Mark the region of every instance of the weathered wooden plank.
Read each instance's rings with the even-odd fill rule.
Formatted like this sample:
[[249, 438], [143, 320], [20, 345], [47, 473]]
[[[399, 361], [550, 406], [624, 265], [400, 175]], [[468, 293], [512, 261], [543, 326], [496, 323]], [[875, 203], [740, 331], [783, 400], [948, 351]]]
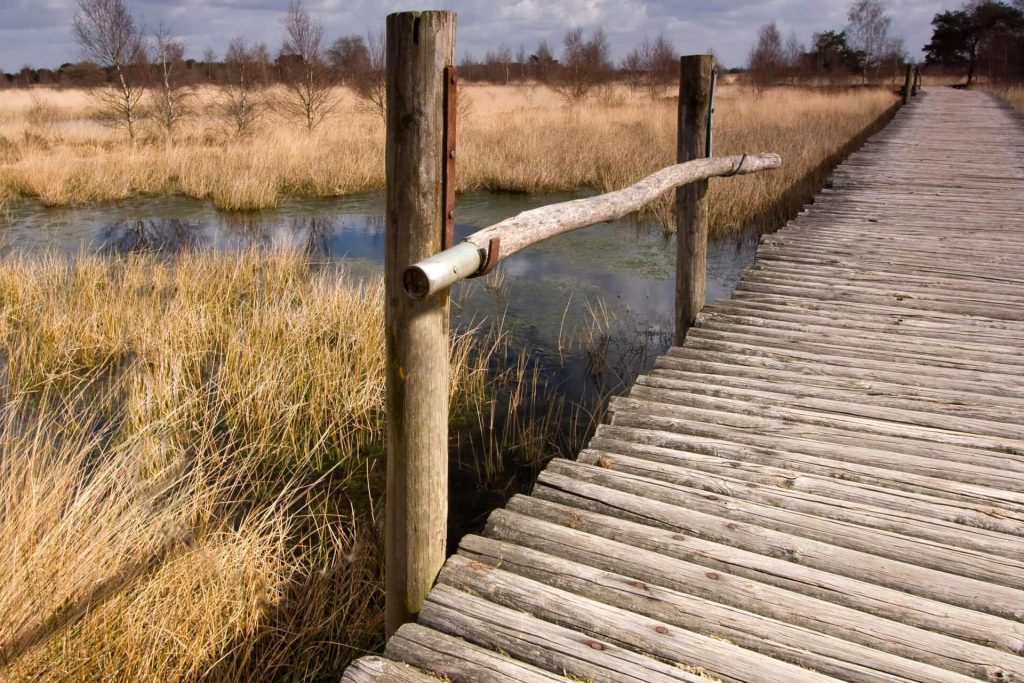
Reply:
[[711, 634], [746, 648], [849, 681], [887, 680], [890, 676], [929, 683], [947, 679], [938, 668], [964, 675], [997, 682], [1024, 674], [1024, 659], [1004, 652], [906, 626], [730, 575], [719, 574], [700, 567], [544, 522], [504, 514], [489, 523], [488, 533], [500, 541], [473, 536], [463, 539], [462, 555], [558, 588], [694, 631]]
[[848, 462], [941, 478], [990, 488], [1005, 504], [1020, 505], [1024, 499], [1024, 485], [1015, 471], [1002, 472], [999, 465], [989, 466], [945, 460], [940, 457], [919, 456], [911, 445], [898, 445], [892, 450], [893, 445], [861, 447], [855, 432], [825, 431], [813, 426], [765, 420], [756, 420], [721, 412], [681, 407], [671, 415], [625, 411], [613, 414], [612, 424], [622, 426], [717, 438], [748, 445], [772, 448]]
[[507, 608], [445, 585], [438, 585], [431, 593], [421, 613], [420, 623], [444, 632], [457, 635], [492, 650], [503, 652], [548, 671], [561, 673], [573, 680], [615, 683], [668, 683], [672, 681], [683, 681], [689, 683], [705, 683], [705, 679], [686, 672], [675, 666], [619, 646], [537, 618], [519, 610]]
[[792, 489], [788, 487], [764, 486], [747, 480], [725, 475], [712, 475], [686, 467], [616, 454], [584, 451], [578, 462], [639, 477], [667, 482], [701, 491], [854, 524], [869, 529], [879, 529], [984, 553], [1000, 555], [1019, 563], [1024, 557], [1024, 540], [1020, 537], [933, 519], [917, 513], [869, 505], [862, 500], [843, 500]]
[[566, 678], [513, 659], [504, 654], [473, 645], [464, 640], [418, 624], [411, 623], [403, 626], [389, 639], [385, 652], [389, 658], [413, 664], [445, 680], [502, 683], [511, 680], [527, 683], [543, 683], [566, 682]]
[[437, 683], [437, 678], [416, 669], [406, 664], [393, 661], [377, 656], [367, 656], [356, 660], [347, 668], [342, 677], [343, 683]]
[[624, 519], [637, 521], [758, 553], [786, 559], [829, 572], [892, 588], [935, 600], [1019, 621], [1024, 621], [1024, 591], [974, 578], [949, 574], [945, 572], [760, 526], [736, 521], [582, 481], [545, 470], [533, 495], [552, 501], [603, 514], [617, 515]]
[[[674, 506], [700, 509], [701, 513], [795, 536], [891, 560], [918, 568], [927, 568], [1019, 590], [1024, 600], [1024, 570], [1021, 562], [993, 553], [985, 553], [870, 527], [865, 523], [866, 513], [857, 514], [852, 508], [847, 508], [846, 516], [858, 519], [852, 522], [821, 516], [823, 503], [798, 505], [792, 499], [789, 506], [768, 504], [629, 474], [622, 471], [562, 460], [554, 460], [539, 480], [551, 486], [565, 479], [604, 487], [651, 501], [661, 501]], [[945, 583], [956, 583], [951, 576], [946, 576]], [[908, 517], [906, 527], [913, 526], [913, 521]], [[808, 512], [812, 507], [817, 514]], [[826, 552], [835, 550], [820, 548]]]
[[[582, 462], [614, 468], [623, 456], [635, 462], [619, 464], [624, 467], [642, 467], [634, 461], [639, 459], [692, 471], [785, 490], [797, 491], [838, 500], [868, 504], [888, 511], [903, 512], [948, 522], [969, 529], [988, 530], [1019, 537], [1024, 535], [1024, 514], [992, 506], [982, 506], [956, 500], [907, 491], [905, 487], [891, 487], [892, 480], [884, 470], [878, 472], [875, 484], [835, 476], [846, 469], [843, 463], [824, 464], [819, 467], [807, 467], [800, 463], [779, 462], [777, 458], [768, 456], [765, 463], [728, 457], [730, 451], [719, 453], [713, 447], [705, 449], [717, 453], [710, 455], [692, 450], [680, 450], [644, 443], [651, 440], [647, 434], [636, 432], [628, 435], [611, 427], [601, 427], [578, 459]], [[656, 471], [650, 471], [651, 478], [663, 476]], [[824, 472], [826, 476], [807, 472], [808, 468], [813, 472]]]
[[[508, 512], [546, 521], [636, 549], [640, 549], [705, 567], [716, 573], [733, 575], [912, 626], [963, 639], [1016, 654], [1024, 653], [1024, 625], [1014, 621], [918, 596], [872, 583], [792, 562], [785, 559], [704, 539], [695, 535], [685, 535], [662, 526], [586, 510], [540, 497], [515, 496], [508, 502]], [[706, 576], [709, 590], [718, 591], [716, 580]], [[726, 600], [728, 594], [724, 592], [715, 596]]]
[[735, 645], [578, 595], [457, 555], [449, 559], [439, 577], [439, 583], [485, 598], [497, 604], [522, 610], [544, 620], [568, 627], [601, 640], [607, 640], [618, 646], [648, 653], [652, 656], [681, 665], [683, 670], [702, 671], [731, 683], [752, 683], [768, 679], [810, 683], [835, 679], [745, 649]]
[[1010, 519], [1019, 521], [1024, 513], [1024, 495], [999, 489], [954, 481], [947, 478], [923, 475], [913, 470], [904, 471], [887, 468], [885, 464], [871, 465], [829, 457], [830, 453], [811, 455], [776, 446], [763, 446], [740, 443], [730, 438], [731, 432], [708, 435], [658, 429], [651, 418], [620, 415], [617, 423], [600, 427], [598, 434], [631, 441], [641, 446], [654, 446], [771, 466], [776, 466], [838, 479], [931, 496], [970, 505], [965, 515], [975, 515], [971, 524], [990, 529], [988, 522], [997, 519]]

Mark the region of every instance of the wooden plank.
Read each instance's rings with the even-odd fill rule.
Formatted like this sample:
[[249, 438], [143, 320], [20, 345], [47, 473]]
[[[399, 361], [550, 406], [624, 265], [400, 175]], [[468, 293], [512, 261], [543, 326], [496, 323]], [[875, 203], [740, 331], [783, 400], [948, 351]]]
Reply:
[[511, 680], [527, 683], [564, 683], [567, 679], [513, 659], [504, 654], [473, 645], [461, 639], [421, 625], [411, 623], [403, 626], [389, 639], [385, 652], [389, 658], [413, 664], [445, 680], [502, 683]]
[[615, 683], [669, 683], [675, 681], [702, 683], [706, 681], [675, 666], [647, 656], [537, 618], [519, 610], [507, 608], [445, 585], [439, 585], [431, 593], [421, 615], [420, 623], [450, 634], [456, 634], [488, 649], [499, 651], [548, 671], [558, 672], [573, 680]]
[[347, 668], [342, 677], [343, 683], [437, 683], [437, 678], [417, 670], [409, 665], [390, 660], [377, 656], [367, 656], [356, 660]]
[[591, 511], [612, 515], [721, 543], [753, 552], [786, 559], [829, 572], [877, 584], [935, 600], [1019, 621], [1024, 621], [1024, 591], [974, 578], [949, 574], [945, 572], [764, 527], [735, 521], [583, 481], [546, 470], [540, 477], [534, 496]]
[[[539, 497], [515, 496], [509, 502], [507, 511], [549, 522], [616, 543], [705, 567], [718, 574], [733, 575], [912, 626], [970, 641], [1016, 654], [1024, 652], [1024, 624], [933, 600], [772, 556], [677, 532], [654, 523], [646, 523], [591, 511]], [[709, 577], [708, 589], [718, 591], [716, 578]], [[728, 598], [724, 592], [715, 597]]]
[[[966, 528], [988, 530], [1015, 536], [1024, 536], [1024, 515], [1004, 508], [976, 505], [951, 499], [907, 491], [908, 486], [892, 487], [892, 479], [884, 469], [877, 472], [874, 484], [859, 481], [864, 476], [851, 478], [835, 476], [846, 469], [843, 463], [823, 464], [819, 467], [807, 466], [801, 462], [780, 462], [770, 455], [761, 462], [756, 459], [744, 460], [727, 457], [729, 452], [719, 452], [713, 447], [705, 449], [716, 453], [711, 455], [693, 450], [678, 450], [645, 443], [658, 437], [638, 432], [630, 433], [610, 427], [602, 427], [579, 457], [579, 461], [612, 468], [623, 456], [632, 460], [640, 459], [755, 484], [847, 501], [868, 504], [890, 511], [904, 512], [946, 521]], [[641, 467], [637, 464], [621, 463], [625, 467]], [[652, 472], [650, 476], [657, 479], [657, 472]], [[943, 482], [939, 481], [932, 486], [941, 486]], [[824, 472], [824, 476], [812, 472]]]
[[[624, 546], [611, 547], [605, 540], [544, 522], [504, 515], [487, 529], [496, 539], [468, 536], [461, 547], [464, 556], [534, 580], [696, 632], [707, 633], [752, 650], [849, 681], [901, 679], [932, 682], [968, 676], [999, 682], [1024, 671], [1024, 659], [988, 648], [894, 623], [728, 575], [709, 578], [707, 569]], [[803, 613], [794, 603], [803, 601], [814, 605]], [[775, 599], [775, 610], [766, 606]], [[866, 637], [860, 630], [873, 631]], [[728, 592], [733, 600], [722, 598]]]
[[[777, 506], [629, 474], [622, 471], [562, 460], [554, 460], [539, 480], [550, 486], [569, 478], [578, 483], [592, 484], [652, 501], [661, 501], [674, 506], [698, 509], [704, 514], [782, 533], [892, 560], [919, 568], [927, 568], [990, 584], [997, 584], [1020, 591], [1020, 597], [1024, 600], [1024, 573], [1021, 562], [992, 553], [985, 553], [910, 536], [910, 532], [898, 533], [872, 528], [864, 523], [865, 511], [860, 514], [848, 507], [845, 516], [858, 520], [851, 522], [821, 516], [822, 499], [801, 505], [792, 501], [786, 507], [781, 499]], [[956, 583], [952, 576], [944, 576], [944, 583]], [[909, 528], [915, 521], [907, 517], [905, 524]], [[826, 552], [837, 552], [831, 548], [820, 548]]]
[[767, 680], [783, 680], [798, 683], [812, 683], [836, 679], [752, 652], [732, 644], [556, 588], [456, 554], [446, 564], [439, 577], [440, 583], [484, 598], [502, 606], [523, 610], [534, 616], [610, 642], [620, 647], [631, 649], [680, 665], [683, 670], [702, 671], [731, 683], [751, 683]]
[[869, 505], [862, 500], [844, 500], [783, 487], [765, 486], [746, 480], [724, 475], [711, 475], [676, 464], [666, 464], [646, 459], [601, 452], [583, 451], [578, 462], [642, 478], [662, 481], [697, 490], [857, 525], [869, 529], [879, 529], [984, 553], [1000, 555], [1019, 563], [1024, 557], [1024, 541], [1020, 537], [934, 519], [911, 511], [900, 512], [889, 508]]

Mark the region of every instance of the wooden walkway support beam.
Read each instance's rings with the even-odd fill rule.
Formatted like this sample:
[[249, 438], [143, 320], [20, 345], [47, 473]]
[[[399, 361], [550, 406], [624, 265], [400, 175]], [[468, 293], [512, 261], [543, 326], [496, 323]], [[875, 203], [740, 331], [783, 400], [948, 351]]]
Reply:
[[[708, 233], [707, 180], [700, 180], [678, 188], [676, 193], [677, 237], [676, 328], [675, 342], [681, 344], [704, 304], [706, 288], [706, 254]], [[711, 54], [682, 56], [680, 63], [680, 77], [678, 115], [677, 162], [684, 163], [708, 156], [708, 129], [710, 124], [715, 60]]]
[[402, 288], [402, 274], [409, 265], [442, 250], [445, 227], [443, 203], [445, 68], [453, 64], [456, 18], [453, 12], [398, 12], [387, 17], [386, 253], [385, 258], [387, 374], [387, 470], [385, 535], [386, 587], [386, 629], [388, 636], [416, 616], [445, 558], [447, 521], [449, 352], [449, 298], [447, 292], [426, 300], [412, 300]]
[[904, 85], [902, 91], [902, 103], [905, 105], [909, 103], [914, 93], [915, 87], [916, 67], [912, 64], [907, 64], [906, 69]]

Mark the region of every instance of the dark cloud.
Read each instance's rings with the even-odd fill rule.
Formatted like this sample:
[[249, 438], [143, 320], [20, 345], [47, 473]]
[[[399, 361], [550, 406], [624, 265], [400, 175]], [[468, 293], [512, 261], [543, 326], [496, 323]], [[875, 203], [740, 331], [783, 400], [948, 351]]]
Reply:
[[[729, 65], [742, 65], [760, 24], [777, 20], [785, 36], [792, 32], [805, 43], [815, 31], [844, 28], [847, 0], [450, 0], [442, 4], [459, 13], [459, 54], [481, 55], [487, 50], [503, 43], [515, 49], [522, 43], [529, 52], [544, 38], [558, 50], [565, 30], [575, 25], [590, 30], [602, 25], [609, 37], [617, 58], [645, 36], [665, 32], [682, 53], [702, 52], [711, 47]], [[280, 21], [288, 0], [126, 0], [135, 14], [151, 29], [162, 24], [184, 40], [191, 55], [199, 57], [208, 46], [220, 53], [231, 37], [241, 35], [276, 49], [281, 41]], [[53, 66], [79, 58], [70, 29], [75, 0], [0, 0], [0, 69], [15, 70], [23, 64]], [[387, 13], [409, 8], [408, 2], [389, 0], [306, 0], [309, 9], [326, 23], [329, 37], [381, 28]], [[908, 50], [915, 56], [929, 37], [931, 16], [953, 3], [948, 0], [883, 0], [893, 18], [893, 34], [904, 36]]]

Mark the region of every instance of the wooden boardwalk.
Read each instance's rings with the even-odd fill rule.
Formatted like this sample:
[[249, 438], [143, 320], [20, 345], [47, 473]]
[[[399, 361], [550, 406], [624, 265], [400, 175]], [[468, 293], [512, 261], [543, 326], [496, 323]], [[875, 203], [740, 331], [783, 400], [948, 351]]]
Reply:
[[467, 537], [443, 570], [416, 624], [404, 626], [388, 644], [385, 658], [362, 658], [346, 673], [346, 680], [437, 681], [917, 681], [1024, 681], [1024, 126], [1012, 113], [986, 94], [931, 88], [834, 172], [832, 187], [787, 227], [765, 239], [732, 299], [709, 306], [683, 347], [670, 349], [625, 397], [612, 401], [613, 416], [575, 461], [554, 460], [541, 475], [534, 491], [492, 514], [483, 535]]

